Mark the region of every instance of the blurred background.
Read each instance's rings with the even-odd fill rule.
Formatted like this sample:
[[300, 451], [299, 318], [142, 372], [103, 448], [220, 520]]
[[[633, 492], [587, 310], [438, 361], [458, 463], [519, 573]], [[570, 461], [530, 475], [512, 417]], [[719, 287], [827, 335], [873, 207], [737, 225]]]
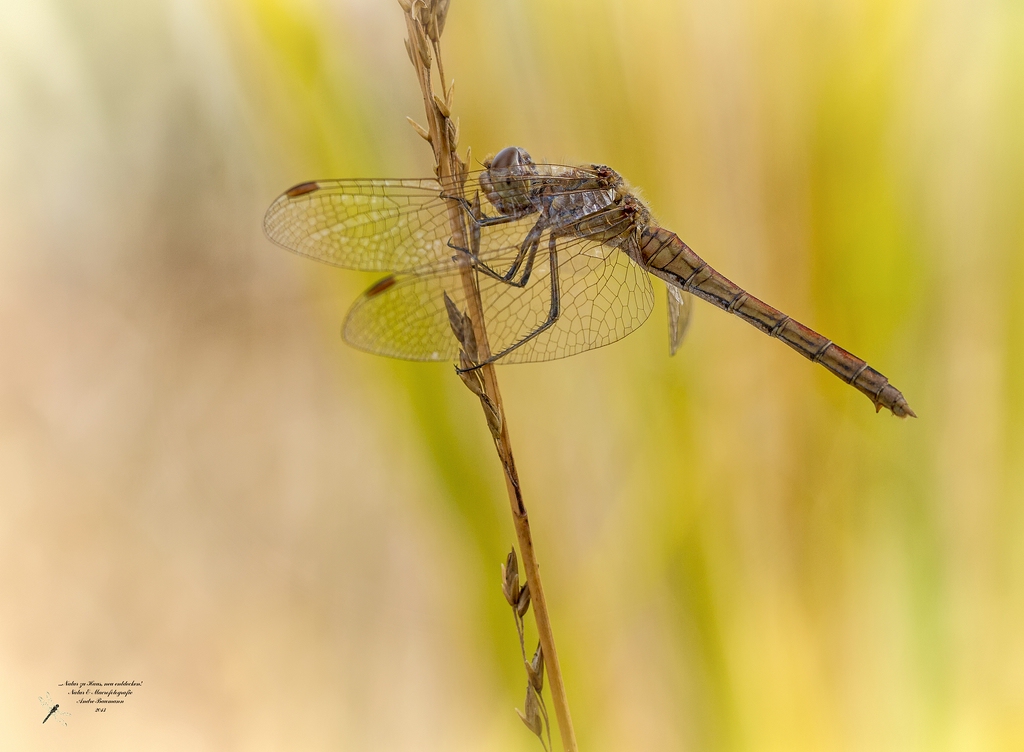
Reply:
[[[871, 362], [902, 390], [920, 418], [906, 422], [875, 412], [862, 395], [735, 318], [699, 302], [685, 348], [669, 359], [663, 293], [648, 324], [619, 344], [556, 363], [499, 368], [581, 750], [1020, 750], [1024, 744], [1024, 4], [1006, 1], [744, 0], [623, 3], [612, 0], [453, 0], [443, 44], [463, 141], [478, 159], [514, 142], [541, 159], [607, 162], [641, 188], [657, 217], [727, 276]], [[429, 176], [432, 157], [404, 117], [423, 118], [398, 2], [383, 0], [3, 0], [0, 4], [0, 549], [0, 747], [23, 750], [539, 750], [513, 711], [526, 693], [513, 622], [500, 593], [499, 566], [514, 539], [501, 474], [477, 402], [446, 365], [403, 364], [348, 349], [338, 334], [349, 303], [374, 278], [291, 256], [262, 237], [261, 216], [276, 194], [310, 178]], [[131, 701], [99, 715], [66, 701], [64, 680], [143, 681]], [[37, 694], [65, 697], [70, 726], [41, 725]]]

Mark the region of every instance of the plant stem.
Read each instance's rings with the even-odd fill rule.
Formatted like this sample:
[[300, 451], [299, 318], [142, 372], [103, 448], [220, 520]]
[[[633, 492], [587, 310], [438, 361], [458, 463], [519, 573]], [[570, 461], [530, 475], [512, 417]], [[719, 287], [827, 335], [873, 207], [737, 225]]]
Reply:
[[[577, 746], [545, 596], [533, 542], [528, 515], [523, 499], [496, 373], [492, 363], [479, 367], [484, 392], [496, 412], [497, 422], [489, 421], [503, 471], [521, 557], [524, 567], [543, 656], [549, 679], [549, 685], [564, 752], [577, 752]], [[409, 54], [416, 71], [424, 101], [429, 139], [434, 151], [437, 176], [444, 186], [461, 186], [466, 167], [456, 154], [458, 129], [450, 117], [450, 90], [444, 91], [445, 81], [441, 81], [445, 113], [433, 91], [431, 76], [431, 57], [436, 56], [440, 67], [439, 40], [448, 6], [447, 1], [400, 0], [406, 16]], [[467, 254], [460, 254], [461, 276], [481, 362], [489, 357], [482, 303], [475, 273]], [[448, 211], [454, 243], [457, 247], [467, 248], [463, 206], [455, 199], [449, 201]]]

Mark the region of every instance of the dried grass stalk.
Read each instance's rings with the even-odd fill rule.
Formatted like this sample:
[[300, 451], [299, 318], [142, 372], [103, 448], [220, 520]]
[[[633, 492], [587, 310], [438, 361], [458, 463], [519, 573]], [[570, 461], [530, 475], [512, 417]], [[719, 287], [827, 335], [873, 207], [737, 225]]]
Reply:
[[[551, 695], [564, 752], [577, 752], [577, 747], [525, 505], [522, 496], [494, 365], [487, 364], [461, 375], [465, 384], [480, 400], [502, 465], [526, 582], [520, 589], [516, 570], [516, 583], [506, 583], [505, 596], [516, 614], [517, 624], [521, 627], [522, 617], [532, 604], [540, 643], [533, 663], [526, 661], [522, 632], [520, 637], [529, 679], [524, 721], [540, 737], [539, 725], [542, 720], [550, 733], [546, 710], [539, 694], [544, 666], [547, 670]], [[436, 175], [446, 185], [463, 186], [467, 176], [468, 150], [465, 163], [457, 154], [459, 122], [451, 118], [454, 84], [445, 89], [445, 78], [439, 43], [446, 21], [450, 0], [398, 0], [405, 13], [408, 36], [406, 48], [417, 75], [423, 98], [427, 123], [425, 127], [411, 120], [415, 129], [433, 148]], [[474, 272], [468, 258], [462, 258], [462, 282], [469, 310], [461, 313], [450, 300], [446, 300], [453, 332], [462, 345], [461, 367], [465, 368], [487, 359], [490, 353], [485, 330], [481, 299]], [[448, 208], [454, 246], [468, 248], [464, 209], [454, 198]], [[436, 60], [443, 98], [434, 94], [432, 79], [432, 65]]]

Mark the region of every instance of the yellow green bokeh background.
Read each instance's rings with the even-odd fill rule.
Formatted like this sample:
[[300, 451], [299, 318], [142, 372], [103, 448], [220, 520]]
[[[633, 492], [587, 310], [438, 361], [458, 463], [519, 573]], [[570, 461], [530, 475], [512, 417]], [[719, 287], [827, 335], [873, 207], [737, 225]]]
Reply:
[[[685, 348], [669, 359], [663, 294], [649, 323], [619, 344], [560, 362], [498, 369], [582, 750], [618, 750], [1018, 750], [1024, 747], [1024, 8], [1015, 1], [743, 0], [669, 2], [453, 0], [443, 44], [463, 141], [478, 158], [514, 143], [541, 159], [610, 163], [640, 188], [658, 218], [727, 276], [866, 359], [903, 390], [919, 419], [877, 415], [862, 395], [735, 318], [699, 303]], [[338, 334], [348, 304], [374, 277], [319, 265], [273, 247], [260, 232], [263, 211], [284, 188], [310, 178], [429, 175], [431, 153], [404, 120], [423, 117], [398, 4], [387, 0], [43, 0], [0, 3], [0, 513], [0, 747], [23, 750], [539, 750], [513, 711], [526, 689], [513, 624], [499, 590], [499, 565], [514, 539], [500, 472], [478, 406], [447, 365], [401, 364], [348, 349]], [[36, 696], [67, 680], [144, 681], [132, 700], [101, 715], [72, 704], [69, 728], [41, 726]]]

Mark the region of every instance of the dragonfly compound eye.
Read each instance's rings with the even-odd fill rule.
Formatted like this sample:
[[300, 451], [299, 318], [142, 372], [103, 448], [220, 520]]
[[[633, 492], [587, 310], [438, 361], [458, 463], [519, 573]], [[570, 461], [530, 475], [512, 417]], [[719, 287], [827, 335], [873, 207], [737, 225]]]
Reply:
[[530, 156], [524, 149], [514, 146], [509, 146], [500, 151], [491, 161], [488, 167], [497, 170], [513, 168], [534, 164]]
[[514, 146], [503, 149], [492, 160], [485, 162], [486, 170], [480, 177], [480, 184], [489, 201], [502, 215], [520, 216], [534, 210], [533, 198], [531, 194], [531, 178], [537, 174], [536, 167], [526, 150]]

